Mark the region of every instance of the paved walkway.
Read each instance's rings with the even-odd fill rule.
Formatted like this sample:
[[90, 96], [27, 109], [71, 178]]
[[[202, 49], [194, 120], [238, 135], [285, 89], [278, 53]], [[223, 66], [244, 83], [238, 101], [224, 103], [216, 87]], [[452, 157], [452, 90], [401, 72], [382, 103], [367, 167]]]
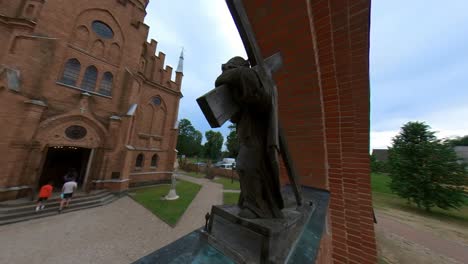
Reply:
[[419, 229], [404, 223], [391, 216], [384, 213], [377, 213], [377, 223], [376, 228], [385, 232], [391, 233], [413, 243], [415, 243], [427, 249], [432, 252], [446, 257], [462, 263], [468, 263], [468, 246], [452, 240], [448, 240], [435, 235], [429, 231]]
[[4, 226], [0, 226], [0, 263], [32, 264], [37, 263], [81, 263], [129, 263], [138, 259], [204, 225], [205, 221], [204, 216], [210, 209], [212, 204], [222, 204], [222, 186], [205, 179], [198, 179], [181, 175], [177, 177], [182, 179], [204, 185], [182, 217], [176, 227], [172, 228], [141, 206], [128, 197], [124, 197], [108, 205], [100, 207], [53, 216]]

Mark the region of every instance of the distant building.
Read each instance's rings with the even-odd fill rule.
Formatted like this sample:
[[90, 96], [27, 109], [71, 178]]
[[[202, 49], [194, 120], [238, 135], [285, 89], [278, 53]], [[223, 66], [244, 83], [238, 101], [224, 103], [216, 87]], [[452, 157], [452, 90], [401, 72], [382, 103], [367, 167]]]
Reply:
[[374, 149], [372, 150], [372, 154], [376, 159], [378, 161], [382, 161], [386, 162], [388, 159], [388, 149]]
[[455, 146], [454, 149], [456, 153], [459, 158], [463, 159], [463, 162], [468, 163], [468, 146]]
[[158, 182], [169, 180], [174, 168], [177, 128], [175, 127], [181, 94], [183, 59], [182, 54], [175, 75], [171, 66], [165, 66], [165, 53], [155, 54], [157, 42], [153, 40], [147, 42], [149, 27], [143, 23], [148, 0], [82, 0], [78, 1], [40, 0], [0, 1], [0, 153], [3, 157], [0, 161], [0, 200], [13, 199], [23, 196], [51, 179], [59, 187], [67, 170], [74, 168], [77, 172], [79, 187], [88, 190], [100, 187], [120, 192], [131, 186]]

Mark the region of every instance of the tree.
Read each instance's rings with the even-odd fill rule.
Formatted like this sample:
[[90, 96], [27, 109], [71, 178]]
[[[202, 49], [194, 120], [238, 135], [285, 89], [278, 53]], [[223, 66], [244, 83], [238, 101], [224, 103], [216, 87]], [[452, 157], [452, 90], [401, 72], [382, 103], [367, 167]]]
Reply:
[[370, 163], [371, 171], [374, 172], [380, 173], [384, 173], [388, 172], [388, 169], [387, 162], [383, 161], [379, 161], [375, 156], [376, 155], [370, 155]]
[[429, 211], [432, 207], [436, 206], [443, 209], [458, 208], [463, 205], [463, 194], [461, 186], [466, 175], [466, 172], [463, 167], [458, 161], [457, 157], [453, 149], [450, 145], [438, 140], [428, 125], [422, 122], [408, 122], [401, 129], [400, 134], [393, 138], [393, 145], [389, 150], [389, 160], [391, 181], [390, 186], [391, 190], [401, 197], [407, 199], [409, 203], [414, 202], [419, 208], [424, 208]]
[[447, 140], [447, 144], [448, 143], [453, 146], [468, 146], [468, 135], [466, 135], [462, 137], [455, 137], [457, 138]]
[[226, 147], [228, 151], [229, 155], [228, 156], [233, 158], [237, 157], [239, 150], [239, 144], [237, 135], [236, 126], [235, 124], [231, 124], [228, 128], [230, 129], [230, 133], [228, 135], [226, 139]]
[[210, 130], [205, 133], [205, 138], [206, 136], [207, 141], [204, 146], [204, 153], [205, 157], [211, 159], [211, 160], [215, 160], [221, 157], [221, 150], [223, 143], [224, 139], [221, 133]]
[[201, 145], [202, 137], [202, 133], [194, 128], [191, 123], [188, 119], [182, 119], [179, 123], [179, 132], [177, 144], [177, 149], [179, 154], [189, 156], [200, 155], [202, 146]]

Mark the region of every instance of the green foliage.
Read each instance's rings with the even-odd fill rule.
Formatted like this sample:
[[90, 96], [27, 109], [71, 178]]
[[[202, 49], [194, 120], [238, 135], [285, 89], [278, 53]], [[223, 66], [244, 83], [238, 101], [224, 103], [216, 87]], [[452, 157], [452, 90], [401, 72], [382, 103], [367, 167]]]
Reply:
[[228, 151], [222, 151], [221, 154], [221, 158], [230, 158], [230, 155]]
[[468, 135], [466, 135], [462, 137], [457, 137], [453, 139], [448, 139], [447, 142], [449, 144], [452, 146], [468, 146]]
[[391, 178], [388, 175], [380, 173], [372, 173], [371, 176], [371, 181], [372, 191], [381, 193], [392, 194], [390, 187]]
[[182, 119], [179, 123], [179, 132], [177, 146], [178, 154], [180, 155], [193, 156], [201, 154], [202, 147], [201, 143], [202, 139], [202, 133], [194, 128], [191, 123], [188, 119]]
[[387, 162], [377, 160], [375, 156], [376, 155], [370, 155], [370, 163], [371, 171], [377, 173], [385, 173], [389, 171]]
[[239, 180], [235, 179], [233, 180], [226, 178], [221, 177], [216, 179], [215, 178], [214, 182], [219, 183], [223, 185], [223, 189], [228, 190], [240, 190], [240, 184]]
[[180, 197], [179, 199], [170, 201], [160, 199], [169, 192], [170, 186], [168, 185], [164, 185], [140, 189], [136, 190], [134, 194], [130, 196], [162, 220], [172, 226], [174, 226], [193, 200], [201, 188], [201, 185], [179, 180], [176, 186], [176, 192]]
[[372, 173], [371, 176], [373, 205], [377, 208], [384, 209], [391, 208], [401, 210], [415, 214], [424, 216], [428, 216], [446, 222], [451, 222], [457, 224], [461, 224], [464, 226], [468, 226], [468, 198], [465, 198], [465, 206], [464, 206], [458, 210], [445, 210], [435, 207], [429, 212], [413, 206], [407, 203], [407, 200], [401, 198], [391, 192], [389, 186], [391, 179], [388, 175], [380, 173]]
[[216, 160], [220, 158], [221, 156], [221, 150], [223, 143], [224, 139], [221, 133], [210, 130], [205, 133], [205, 138], [206, 136], [207, 141], [204, 146], [204, 156], [212, 160]]
[[224, 192], [223, 195], [223, 204], [226, 205], [236, 205], [238, 202], [240, 193], [230, 193]]
[[436, 206], [443, 209], [458, 208], [463, 205], [463, 195], [461, 187], [466, 173], [462, 165], [457, 162], [456, 154], [451, 146], [440, 141], [435, 136], [428, 125], [422, 122], [409, 122], [402, 127], [400, 134], [393, 139], [393, 146], [389, 150], [389, 161], [391, 181], [390, 186], [392, 191], [409, 202], [414, 202], [418, 207], [423, 208], [429, 211], [432, 207]]
[[226, 139], [226, 147], [229, 153], [229, 155], [228, 157], [236, 158], [238, 154], [239, 150], [239, 143], [237, 135], [236, 126], [235, 124], [231, 124], [228, 128], [230, 129], [230, 132]]

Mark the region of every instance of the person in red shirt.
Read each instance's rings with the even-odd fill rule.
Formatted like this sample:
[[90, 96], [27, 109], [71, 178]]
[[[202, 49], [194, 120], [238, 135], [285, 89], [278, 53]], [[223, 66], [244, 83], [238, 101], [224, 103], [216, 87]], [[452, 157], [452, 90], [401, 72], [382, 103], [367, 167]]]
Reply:
[[52, 195], [53, 187], [52, 182], [49, 182], [49, 183], [41, 187], [39, 194], [39, 195], [36, 208], [36, 212], [40, 211], [38, 210], [42, 210], [46, 207], [45, 206], [43, 202], [47, 201], [48, 198]]

